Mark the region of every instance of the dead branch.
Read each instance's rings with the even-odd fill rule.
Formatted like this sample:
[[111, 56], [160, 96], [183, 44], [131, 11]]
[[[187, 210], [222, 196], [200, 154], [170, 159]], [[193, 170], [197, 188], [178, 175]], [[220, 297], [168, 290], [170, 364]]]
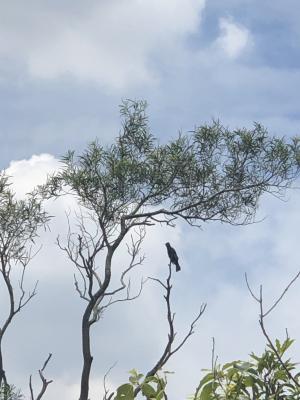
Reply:
[[[195, 318], [191, 323], [188, 331], [178, 344], [174, 347], [175, 338], [177, 333], [176, 334], [174, 323], [175, 318], [175, 314], [172, 310], [171, 303], [171, 293], [172, 287], [171, 283], [172, 273], [171, 263], [168, 265], [169, 271], [165, 284], [160, 279], [149, 277], [148, 279], [152, 280], [159, 283], [163, 288], [165, 292], [164, 297], [166, 303], [167, 311], [167, 319], [169, 328], [168, 337], [167, 343], [163, 352], [161, 356], [154, 366], [146, 373], [146, 378], [150, 376], [155, 376], [157, 372], [161, 369], [174, 354], [181, 349], [186, 342], [194, 332], [194, 329], [197, 322], [203, 314], [206, 308], [206, 304], [204, 302], [200, 307], [199, 312]], [[141, 386], [138, 386], [135, 390], [134, 395], [137, 396], [141, 389]]]
[[274, 308], [275, 308], [282, 299], [289, 289], [293, 283], [297, 280], [300, 275], [300, 270], [295, 277], [294, 277], [283, 291], [282, 293], [270, 308], [265, 312], [263, 316], [265, 317], [270, 313], [271, 313]]
[[108, 388], [107, 389], [106, 381], [108, 376], [112, 369], [116, 366], [117, 362], [117, 361], [108, 369], [103, 378], [103, 381], [104, 395], [102, 400], [111, 400], [113, 395], [114, 395], [114, 392], [111, 392], [111, 394]]
[[[144, 285], [147, 281], [147, 279], [142, 279], [140, 283], [140, 285], [139, 289], [136, 294], [131, 296], [131, 288], [130, 279], [127, 285], [126, 296], [123, 298], [113, 300], [113, 297], [110, 298], [107, 304], [102, 305], [102, 306], [97, 308], [94, 312], [97, 319], [95, 320], [91, 320], [91, 324], [97, 321], [106, 309], [112, 305], [121, 302], [125, 302], [132, 301], [136, 299], [141, 295]], [[100, 300], [104, 299], [102, 297]]]
[[[7, 384], [6, 374], [4, 369], [1, 343], [6, 331], [16, 315], [26, 306], [37, 293], [36, 291], [38, 282], [37, 281], [32, 291], [25, 292], [24, 281], [26, 269], [29, 263], [39, 250], [32, 256], [31, 250], [26, 251], [24, 246], [19, 249], [19, 255], [17, 259], [13, 259], [13, 256], [8, 254], [7, 245], [3, 245], [0, 249], [0, 272], [3, 278], [6, 289], [7, 289], [9, 305], [9, 309], [8, 313], [0, 327], [0, 386], [2, 381]], [[15, 290], [14, 290], [11, 278], [11, 274], [12, 266], [19, 263], [23, 267], [19, 281], [19, 288], [20, 292], [19, 296], [17, 295]]]
[[126, 284], [124, 279], [127, 274], [135, 267], [142, 264], [145, 259], [144, 255], [140, 256], [138, 260], [136, 261], [141, 249], [141, 246], [146, 234], [145, 229], [145, 228], [140, 227], [139, 232], [135, 232], [138, 234], [138, 238], [136, 240], [132, 234], [131, 237], [131, 243], [130, 245], [126, 244], [127, 248], [127, 251], [131, 258], [131, 260], [128, 267], [123, 271], [120, 277], [120, 281], [121, 285], [120, 287], [110, 292], [105, 293], [105, 296], [112, 296], [117, 293], [125, 289], [126, 288]]
[[[145, 255], [140, 256], [139, 255], [141, 248], [142, 243], [146, 233], [144, 228], [140, 227], [138, 232], [136, 232], [138, 235], [138, 239], [131, 235], [131, 241], [130, 245], [126, 244], [128, 253], [131, 257], [129, 265], [121, 274], [120, 279], [120, 287], [109, 292], [104, 293], [104, 295], [98, 298], [94, 306], [92, 319], [90, 321], [91, 325], [96, 322], [107, 308], [116, 303], [127, 301], [131, 301], [137, 299], [140, 295], [147, 280], [141, 280], [139, 289], [135, 295], [131, 295], [131, 284], [130, 279], [125, 283], [125, 278], [128, 273], [134, 268], [142, 264], [145, 258]], [[113, 300], [113, 297], [118, 293], [124, 290], [126, 288], [126, 295], [125, 297]], [[106, 304], [101, 305], [103, 298], [109, 296], [110, 298]], [[98, 287], [101, 287], [100, 283]], [[98, 282], [99, 284], [99, 277]]]
[[42, 382], [42, 386], [40, 391], [38, 395], [35, 398], [32, 383], [32, 375], [30, 375], [29, 381], [29, 385], [31, 400], [41, 400], [47, 389], [48, 385], [52, 383], [54, 381], [52, 380], [48, 380], [45, 378], [43, 373], [46, 367], [52, 356], [52, 353], [49, 353], [49, 354], [43, 365], [43, 367], [38, 371], [39, 373], [40, 378]]

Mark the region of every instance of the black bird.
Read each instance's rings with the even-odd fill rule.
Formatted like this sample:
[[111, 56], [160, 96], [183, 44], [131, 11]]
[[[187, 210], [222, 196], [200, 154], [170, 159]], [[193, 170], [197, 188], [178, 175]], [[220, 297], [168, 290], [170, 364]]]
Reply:
[[165, 244], [167, 248], [168, 255], [170, 259], [170, 263], [173, 263], [176, 267], [176, 272], [180, 271], [181, 269], [178, 261], [178, 257], [176, 252], [174, 248], [172, 248], [169, 242], [165, 243]]

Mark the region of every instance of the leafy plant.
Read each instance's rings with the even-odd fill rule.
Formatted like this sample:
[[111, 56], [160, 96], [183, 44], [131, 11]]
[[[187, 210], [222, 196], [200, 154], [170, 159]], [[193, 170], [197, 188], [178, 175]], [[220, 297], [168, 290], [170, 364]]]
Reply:
[[147, 400], [162, 400], [166, 398], [165, 390], [167, 382], [166, 374], [170, 372], [164, 372], [164, 377], [157, 374], [154, 376], [145, 376], [134, 369], [128, 372], [130, 373], [129, 382], [122, 385], [117, 389], [117, 393], [113, 400], [132, 400], [136, 398], [137, 388]]
[[25, 397], [21, 394], [20, 390], [16, 389], [14, 385], [2, 384], [0, 388], [0, 400], [23, 400], [24, 398]]
[[[283, 399], [292, 400], [300, 399], [300, 393], [299, 388], [290, 377], [288, 371], [294, 371], [297, 364], [293, 363], [288, 357], [281, 365], [273, 348], [268, 344], [263, 354], [259, 357], [253, 353], [250, 354], [250, 361], [245, 362], [240, 360], [227, 363], [223, 365], [215, 365], [202, 379], [192, 400], [254, 400], [266, 399], [271, 400], [279, 400]], [[278, 338], [275, 342], [276, 350], [282, 359], [294, 341], [288, 337], [281, 344]], [[300, 372], [294, 375], [295, 379], [300, 383]]]

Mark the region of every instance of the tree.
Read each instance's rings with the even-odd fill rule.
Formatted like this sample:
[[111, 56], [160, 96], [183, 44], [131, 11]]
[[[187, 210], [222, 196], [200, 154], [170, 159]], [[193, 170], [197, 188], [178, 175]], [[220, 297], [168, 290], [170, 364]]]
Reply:
[[3, 384], [2, 384], [0, 388], [0, 400], [23, 400], [24, 398], [20, 391], [16, 389], [13, 385]]
[[[267, 343], [267, 348], [261, 356], [250, 353], [250, 361], [244, 361], [238, 360], [221, 365], [214, 364], [212, 369], [203, 377], [192, 400], [212, 400], [216, 399], [221, 400], [250, 400], [254, 399], [259, 400], [269, 399], [278, 400], [294, 400], [299, 399], [299, 388], [293, 381], [287, 371], [292, 372], [296, 369], [296, 363], [292, 362], [289, 358], [284, 361], [283, 365], [279, 362], [276, 354], [271, 346]], [[294, 341], [288, 337], [281, 343], [276, 339], [276, 350], [283, 357]], [[295, 376], [299, 380], [300, 373], [299, 372]]]
[[[36, 284], [32, 291], [26, 291], [24, 284], [25, 274], [28, 266], [33, 256], [32, 248], [39, 228], [45, 226], [49, 218], [41, 205], [41, 201], [33, 194], [29, 194], [25, 200], [17, 200], [10, 186], [7, 176], [3, 172], [0, 175], [0, 272], [7, 292], [9, 309], [0, 328], [0, 387], [3, 387], [4, 398], [10, 391], [4, 367], [4, 363], [2, 349], [4, 336], [13, 319], [28, 303], [36, 294]], [[14, 269], [19, 273], [18, 289], [15, 289], [12, 279], [12, 273]]]
[[217, 357], [215, 358], [215, 348], [213, 339], [212, 360], [212, 367], [202, 379], [191, 400], [233, 400], [237, 399], [246, 400], [262, 400], [266, 399], [281, 400], [285, 399], [290, 400], [299, 400], [300, 396], [300, 371], [295, 371], [298, 363], [293, 363], [289, 357], [285, 361], [286, 353], [294, 342], [289, 336], [286, 329], [286, 339], [281, 343], [278, 339], [272, 341], [265, 327], [265, 319], [277, 306], [281, 301], [292, 285], [300, 277], [300, 271], [297, 274], [268, 309], [264, 309], [263, 288], [260, 284], [259, 295], [255, 295], [249, 284], [247, 275], [245, 275], [247, 287], [252, 297], [259, 305], [259, 325], [264, 336], [267, 342], [267, 346], [264, 352], [261, 356], [257, 356], [253, 352], [250, 354], [251, 360], [246, 362], [239, 360], [227, 363], [222, 366], [217, 364]]
[[[115, 301], [112, 297], [122, 292], [129, 285], [124, 281], [129, 272], [143, 259], [138, 257], [146, 228], [159, 222], [173, 227], [177, 218], [197, 226], [208, 221], [219, 221], [231, 224], [246, 224], [252, 222], [262, 193], [269, 193], [281, 196], [299, 174], [300, 157], [299, 140], [295, 138], [288, 142], [282, 138], [269, 137], [267, 131], [259, 124], [255, 124], [253, 129], [239, 129], [232, 131], [225, 128], [218, 122], [198, 127], [189, 135], [182, 135], [165, 145], [159, 144], [149, 129], [145, 102], [125, 101], [120, 109], [123, 120], [122, 131], [112, 146], [105, 147], [95, 140], [78, 158], [72, 150], [63, 159], [62, 169], [50, 178], [45, 186], [40, 188], [40, 193], [46, 198], [59, 196], [67, 193], [76, 197], [81, 208], [78, 218], [79, 231], [75, 234], [70, 227], [66, 245], [59, 243], [79, 272], [81, 283], [75, 278], [76, 290], [87, 303], [82, 319], [82, 349], [83, 363], [80, 400], [88, 400], [89, 378], [93, 359], [91, 354], [90, 329], [106, 308]], [[130, 232], [132, 240], [129, 249], [131, 260], [120, 276], [120, 286], [116, 288], [111, 287], [112, 263], [116, 252]], [[105, 260], [99, 269], [98, 261], [100, 253], [105, 255]], [[133, 298], [128, 293], [123, 300]]]

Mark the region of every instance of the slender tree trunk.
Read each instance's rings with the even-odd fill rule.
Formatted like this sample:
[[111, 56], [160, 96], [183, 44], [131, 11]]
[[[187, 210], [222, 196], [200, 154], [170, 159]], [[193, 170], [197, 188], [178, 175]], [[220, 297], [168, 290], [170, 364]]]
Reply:
[[3, 369], [3, 364], [2, 353], [1, 344], [0, 347], [0, 388], [2, 384], [5, 380], [5, 371]]
[[88, 400], [89, 390], [89, 383], [91, 367], [93, 360], [91, 353], [90, 338], [90, 332], [91, 326], [90, 317], [94, 307], [97, 301], [103, 294], [107, 288], [110, 282], [111, 274], [111, 263], [112, 255], [119, 243], [117, 243], [114, 248], [109, 250], [106, 258], [105, 269], [105, 279], [100, 289], [92, 296], [90, 301], [87, 306], [82, 319], [82, 344], [83, 366], [81, 378], [80, 396], [78, 400]]
[[93, 358], [91, 354], [90, 339], [90, 326], [89, 319], [91, 312], [91, 308], [89, 304], [84, 314], [82, 321], [82, 344], [83, 366], [81, 380], [80, 396], [79, 400], [88, 400], [89, 390], [89, 381], [92, 362]]
[[4, 367], [3, 365], [2, 348], [2, 335], [0, 338], [0, 388], [2, 384], [6, 385], [7, 383], [5, 372], [3, 368]]

